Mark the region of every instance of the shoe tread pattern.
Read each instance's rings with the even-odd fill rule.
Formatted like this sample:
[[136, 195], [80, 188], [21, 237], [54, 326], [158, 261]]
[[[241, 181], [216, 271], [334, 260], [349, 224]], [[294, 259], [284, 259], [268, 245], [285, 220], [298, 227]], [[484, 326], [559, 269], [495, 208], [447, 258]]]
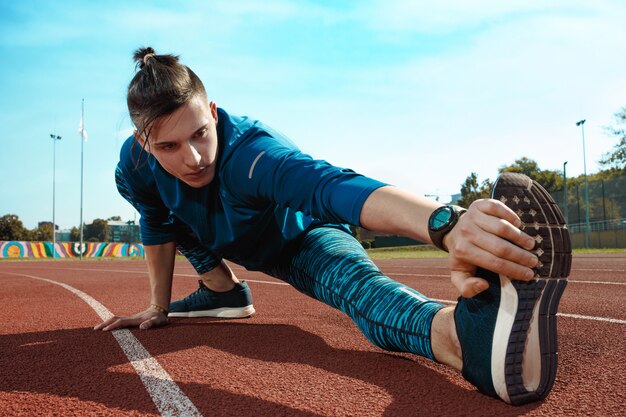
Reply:
[[[510, 402], [515, 405], [519, 405], [537, 401], [546, 397], [550, 391], [556, 378], [557, 364], [557, 344], [556, 315], [560, 299], [567, 284], [565, 277], [569, 275], [571, 264], [571, 241], [564, 219], [558, 207], [547, 191], [537, 183], [524, 175], [511, 173], [504, 173], [498, 178], [491, 197], [501, 201], [519, 215], [523, 224], [521, 229], [536, 240], [534, 251], [541, 263], [535, 269], [536, 279], [527, 282], [521, 281], [511, 281], [518, 294], [518, 308], [508, 343], [505, 361], [505, 381]], [[522, 375], [522, 366], [527, 337], [536, 302], [540, 302], [537, 319], [541, 354], [541, 376], [537, 389], [529, 392], [525, 387]]]

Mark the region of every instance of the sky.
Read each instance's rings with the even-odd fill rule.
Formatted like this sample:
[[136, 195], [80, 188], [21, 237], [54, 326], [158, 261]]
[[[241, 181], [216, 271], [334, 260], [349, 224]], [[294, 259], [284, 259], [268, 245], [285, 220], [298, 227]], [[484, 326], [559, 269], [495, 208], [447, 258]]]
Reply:
[[[84, 98], [85, 128], [89, 137], [83, 144], [84, 168], [84, 222], [120, 215], [124, 221], [136, 218], [135, 210], [115, 191], [114, 172], [121, 145], [133, 130], [125, 102], [126, 87], [135, 73], [132, 52], [140, 46], [151, 46], [159, 53], [175, 53], [202, 78], [211, 100], [229, 112], [258, 119], [289, 136], [305, 153], [422, 195], [438, 195], [443, 202], [458, 191], [470, 172], [476, 172], [480, 180], [497, 178], [498, 168], [524, 156], [536, 160], [542, 169], [561, 170], [566, 160], [568, 177], [583, 174], [582, 130], [575, 123], [583, 118], [588, 174], [601, 169], [597, 161], [618, 142], [603, 132], [626, 102], [626, 2], [620, 0], [564, 1], [441, 0], [436, 2], [398, 0], [332, 1], [263, 0], [161, 1], [0, 1], [0, 178], [0, 215], [16, 213], [28, 228], [36, 228], [38, 221], [52, 221], [53, 158], [55, 154], [56, 222], [62, 230], [80, 225], [81, 138], [78, 130]], [[49, 134], [63, 137], [55, 145]]]

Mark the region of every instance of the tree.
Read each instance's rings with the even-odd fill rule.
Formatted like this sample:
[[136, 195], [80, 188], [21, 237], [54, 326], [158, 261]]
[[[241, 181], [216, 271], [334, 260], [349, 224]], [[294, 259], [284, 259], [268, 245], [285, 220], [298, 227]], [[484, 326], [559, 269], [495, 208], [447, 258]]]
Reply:
[[122, 221], [121, 216], [113, 216], [106, 219], [109, 221]]
[[485, 198], [489, 198], [491, 189], [493, 184], [489, 179], [485, 179], [482, 183], [479, 184], [477, 174], [473, 172], [466, 179], [464, 184], [461, 187], [461, 198], [459, 202], [459, 206], [467, 207], [476, 200]]
[[24, 226], [22, 222], [17, 215], [9, 214], [0, 217], [0, 241], [14, 241], [29, 240], [30, 236], [30, 232]]
[[555, 192], [563, 189], [562, 171], [542, 170], [539, 167], [537, 162], [526, 157], [521, 158], [516, 160], [512, 165], [500, 167], [499, 170], [500, 173], [509, 172], [521, 173], [531, 178], [539, 183], [549, 192]]
[[30, 240], [35, 241], [43, 242], [48, 241], [52, 241], [53, 237], [52, 224], [50, 223], [41, 223], [38, 227], [32, 230], [30, 234]]
[[83, 235], [85, 241], [106, 242], [109, 240], [109, 227], [107, 221], [102, 219], [96, 219], [90, 224], [85, 226], [84, 237]]
[[70, 231], [70, 241], [75, 242], [79, 242], [80, 240], [80, 229], [77, 227], [72, 227], [72, 229]]
[[619, 139], [618, 143], [614, 146], [613, 150], [605, 153], [600, 161], [600, 165], [607, 167], [623, 171], [626, 170], [626, 106], [613, 115], [617, 126], [610, 126], [605, 128], [605, 131], [610, 135], [618, 137]]

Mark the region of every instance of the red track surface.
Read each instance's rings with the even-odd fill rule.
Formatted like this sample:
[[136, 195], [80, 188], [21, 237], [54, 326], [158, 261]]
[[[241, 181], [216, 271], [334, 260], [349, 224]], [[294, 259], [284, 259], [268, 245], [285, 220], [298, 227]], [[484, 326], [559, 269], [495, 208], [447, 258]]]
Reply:
[[[575, 258], [570, 283], [561, 302], [559, 322], [560, 359], [558, 376], [552, 394], [542, 403], [515, 408], [479, 394], [454, 371], [414, 355], [385, 352], [369, 344], [345, 315], [305, 296], [271, 277], [234, 267], [237, 276], [250, 282], [258, 314], [244, 320], [170, 319], [170, 325], [151, 331], [131, 331], [203, 416], [393, 416], [452, 415], [623, 415], [626, 404], [626, 310], [623, 306], [626, 293], [626, 256], [615, 256]], [[160, 415], [145, 386], [112, 334], [93, 331], [92, 327], [101, 320], [90, 305], [67, 289], [35, 277], [65, 283], [88, 294], [116, 314], [131, 314], [145, 307], [149, 301], [146, 265], [141, 261], [29, 262], [0, 262], [0, 415]], [[377, 262], [387, 274], [435, 299], [453, 300], [456, 295], [447, 277], [446, 259], [390, 260]], [[174, 298], [186, 295], [197, 286], [191, 265], [179, 261], [174, 287]], [[611, 321], [592, 320], [588, 317], [617, 319]]]

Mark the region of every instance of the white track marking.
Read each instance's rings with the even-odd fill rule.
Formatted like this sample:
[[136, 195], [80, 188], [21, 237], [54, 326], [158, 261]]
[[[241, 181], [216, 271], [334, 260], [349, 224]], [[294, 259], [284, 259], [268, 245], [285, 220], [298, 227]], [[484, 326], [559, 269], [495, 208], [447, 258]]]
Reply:
[[599, 317], [589, 316], [574, 314], [561, 313], [557, 313], [557, 316], [572, 318], [576, 319], [589, 320], [606, 322], [613, 323], [622, 324], [626, 324], [626, 320]]
[[[47, 267], [46, 269], [83, 271], [96, 272], [106, 272], [129, 273], [138, 273], [147, 274], [146, 270], [126, 270], [104, 269], [74, 268], [51, 268]], [[450, 275], [432, 274], [397, 273], [387, 273], [383, 271], [388, 277], [402, 277], [406, 276], [411, 277], [436, 278], [448, 278]], [[596, 281], [574, 280], [568, 279], [568, 283], [585, 284], [615, 285], [626, 286], [626, 282]], [[175, 273], [174, 276], [193, 277], [197, 277], [197, 274], [185, 274]], [[249, 272], [243, 268], [239, 269], [235, 268], [230, 269]], [[248, 280], [246, 281], [254, 282], [254, 280]]]
[[[164, 416], [202, 416], [190, 399], [184, 394], [170, 376], [150, 354], [128, 329], [118, 329], [111, 332], [139, 376], [160, 414]], [[23, 274], [2, 272], [8, 274], [22, 276], [58, 285], [75, 294], [90, 306], [102, 320], [106, 320], [114, 316], [106, 307], [89, 295], [67, 284], [46, 278]]]
[[[574, 314], [564, 313], [557, 313], [557, 316], [584, 320], [588, 320], [605, 322], [621, 324], [626, 324], [626, 320], [617, 319], [601, 317], [590, 316]], [[457, 302], [452, 300], [438, 299], [431, 298], [431, 300], [444, 304], [448, 304], [453, 305], [457, 304]]]
[[[557, 313], [557, 316], [567, 317], [584, 320], [589, 320], [613, 323], [622, 324], [626, 324], [626, 320], [617, 319], [611, 318], [590, 316], [565, 313]], [[119, 270], [104, 270], [81, 268], [46, 268], [48, 269], [71, 270], [77, 270], [93, 272], [105, 271], [108, 272], [147, 274], [147, 271]], [[598, 284], [622, 285], [626, 285], [626, 283], [589, 281], [584, 281], [568, 280], [568, 283]], [[289, 286], [289, 284], [281, 282], [247, 279], [244, 281], [264, 284]], [[456, 304], [456, 301], [450, 300], [429, 298], [430, 300], [444, 304]], [[197, 277], [196, 274], [175, 274], [175, 276], [192, 277]], [[436, 277], [440, 277], [437, 275], [425, 275], [423, 276]], [[390, 275], [409, 275], [407, 274], [387, 274]]]
[[626, 282], [619, 282], [599, 281], [594, 281], [574, 280], [569, 280], [568, 278], [568, 283], [589, 284], [593, 284], [614, 285], [626, 285]]

